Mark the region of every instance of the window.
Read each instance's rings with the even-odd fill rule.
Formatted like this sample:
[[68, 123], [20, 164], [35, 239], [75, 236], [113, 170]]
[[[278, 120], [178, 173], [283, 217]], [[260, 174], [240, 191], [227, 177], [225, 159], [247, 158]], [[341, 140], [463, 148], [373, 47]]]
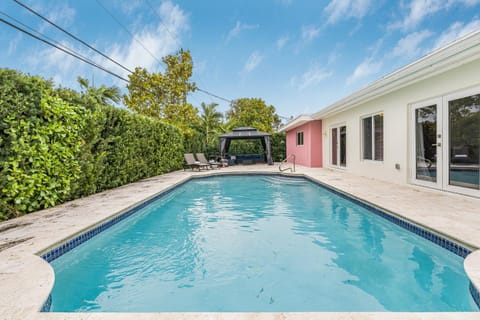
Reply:
[[346, 126], [342, 125], [344, 126], [335, 127], [331, 129], [331, 164], [335, 166], [346, 167]]
[[303, 131], [299, 131], [298, 133], [297, 131], [297, 145], [300, 146], [304, 144], [304, 135]]
[[363, 145], [362, 152], [362, 159], [367, 160], [383, 161], [383, 112], [375, 115], [369, 116], [362, 119], [362, 141]]

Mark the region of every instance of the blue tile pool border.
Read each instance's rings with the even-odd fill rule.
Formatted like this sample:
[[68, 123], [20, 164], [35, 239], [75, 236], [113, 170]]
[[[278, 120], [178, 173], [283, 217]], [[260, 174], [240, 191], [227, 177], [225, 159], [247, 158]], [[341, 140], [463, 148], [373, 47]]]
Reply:
[[49, 312], [51, 308], [52, 300], [51, 294], [50, 293], [47, 299], [43, 305], [40, 312]]
[[469, 286], [470, 292], [474, 301], [479, 308], [480, 308], [480, 291], [478, 290], [477, 289], [471, 281], [470, 284], [470, 288]]
[[[471, 250], [463, 246], [412, 223], [404, 220], [391, 213], [363, 201], [353, 196], [333, 188], [330, 186], [304, 175], [291, 175], [275, 173], [218, 173], [205, 176], [193, 176], [177, 184], [141, 203], [132, 207], [108, 220], [82, 233], [70, 240], [61, 244], [45, 253], [40, 256], [49, 263], [54, 260], [107, 229], [130, 216], [136, 212], [188, 182], [195, 179], [207, 179], [222, 176], [276, 176], [291, 179], [301, 179], [309, 181], [345, 199], [350, 201], [391, 222], [410, 232], [414, 233], [430, 241], [463, 258], [470, 254]], [[470, 292], [476, 304], [480, 309], [480, 292], [470, 281]], [[50, 295], [42, 307], [40, 312], [49, 312], [52, 304], [52, 299]]]

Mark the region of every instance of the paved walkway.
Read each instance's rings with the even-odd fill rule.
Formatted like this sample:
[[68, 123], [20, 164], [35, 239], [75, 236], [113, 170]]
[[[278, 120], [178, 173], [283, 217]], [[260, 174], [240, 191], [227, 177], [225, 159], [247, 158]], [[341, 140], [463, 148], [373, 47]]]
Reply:
[[[157, 313], [132, 314], [112, 313], [37, 313], [49, 294], [54, 282], [54, 274], [52, 268], [37, 255], [100, 222], [126, 210], [187, 179], [193, 175], [206, 175], [230, 172], [278, 172], [278, 166], [252, 165], [250, 166], [239, 166], [199, 172], [179, 171], [147, 179], [118, 188], [73, 201], [0, 224], [0, 319], [201, 319], [456, 319], [480, 319], [480, 313], [245, 313], [241, 314], [227, 313], [198, 314], [194, 313]], [[480, 248], [480, 199], [411, 186], [402, 186], [351, 175], [344, 172], [313, 168], [297, 167], [297, 174], [304, 175], [403, 217], [460, 243], [472, 249]], [[480, 289], [480, 250], [469, 256], [465, 261], [467, 273]]]

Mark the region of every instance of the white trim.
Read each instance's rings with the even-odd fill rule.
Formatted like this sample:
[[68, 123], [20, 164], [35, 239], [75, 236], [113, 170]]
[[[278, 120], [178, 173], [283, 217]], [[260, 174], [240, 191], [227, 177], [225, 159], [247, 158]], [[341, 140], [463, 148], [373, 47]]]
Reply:
[[315, 120], [309, 115], [300, 115], [295, 118], [287, 123], [279, 129], [276, 131], [281, 132], [287, 132], [292, 130], [308, 122]]
[[[366, 162], [383, 163], [385, 158], [385, 115], [384, 111], [380, 111], [368, 114], [360, 117], [360, 159], [362, 162]], [[375, 124], [374, 117], [378, 115], [382, 115], [382, 123], [383, 121], [382, 130], [382, 142], [383, 146], [382, 150], [382, 160], [376, 160], [375, 157]], [[373, 119], [372, 120], [371, 133], [372, 159], [364, 159], [364, 131], [363, 120], [369, 118]]]
[[[480, 197], [480, 190], [457, 186], [449, 185], [449, 170], [450, 158], [449, 151], [450, 147], [449, 142], [449, 101], [480, 94], [480, 86], [472, 87], [434, 98], [410, 104], [409, 107], [409, 126], [408, 130], [409, 134], [409, 182], [413, 184], [447, 191], [476, 197]], [[432, 182], [416, 179], [416, 135], [415, 110], [419, 108], [430, 106], [431, 105], [437, 105], [437, 110], [437, 143], [441, 143], [442, 147], [437, 147], [437, 182]], [[438, 138], [439, 134], [442, 138]]]
[[312, 119], [320, 119], [332, 116], [339, 113], [350, 109], [384, 95], [425, 79], [452, 69], [480, 58], [480, 29], [463, 37], [444, 47], [438, 49], [406, 66], [394, 72], [387, 75], [346, 97], [312, 115]]
[[443, 123], [443, 139], [445, 147], [443, 154], [444, 163], [443, 168], [443, 188], [448, 191], [472, 196], [476, 197], [480, 197], [480, 190], [470, 188], [451, 185], [449, 183], [449, 174], [450, 156], [449, 151], [450, 147], [449, 142], [450, 138], [449, 133], [449, 102], [455, 100], [462, 98], [468, 97], [474, 95], [480, 95], [480, 86], [476, 86], [443, 96], [443, 108], [444, 112]]
[[[345, 170], [347, 167], [347, 162], [348, 164], [347, 158], [348, 154], [347, 151], [347, 147], [345, 147], [345, 166], [342, 166], [340, 163], [341, 156], [340, 151], [340, 128], [345, 127], [346, 133], [347, 134], [348, 134], [346, 122], [341, 122], [343, 123], [338, 123], [330, 126], [328, 131], [329, 133], [327, 137], [329, 142], [329, 153], [328, 151], [329, 156], [328, 163], [330, 168], [336, 169], [340, 169]], [[332, 140], [332, 131], [333, 129], [337, 129], [337, 142], [336, 140], [337, 148], [337, 165], [333, 164], [332, 160], [333, 156], [332, 147], [333, 147]]]
[[443, 150], [448, 148], [444, 145], [442, 145], [440, 151], [437, 147], [437, 167], [436, 180], [435, 182], [431, 181], [421, 180], [416, 178], [416, 169], [417, 165], [416, 156], [416, 127], [415, 110], [429, 106], [436, 105], [436, 120], [437, 124], [436, 131], [436, 135], [441, 134], [443, 137], [442, 126], [442, 101], [441, 97], [429, 99], [414, 103], [409, 105], [409, 124], [410, 122], [409, 131], [409, 147], [410, 151], [409, 158], [409, 181], [413, 184], [438, 189], [442, 189], [442, 166]]

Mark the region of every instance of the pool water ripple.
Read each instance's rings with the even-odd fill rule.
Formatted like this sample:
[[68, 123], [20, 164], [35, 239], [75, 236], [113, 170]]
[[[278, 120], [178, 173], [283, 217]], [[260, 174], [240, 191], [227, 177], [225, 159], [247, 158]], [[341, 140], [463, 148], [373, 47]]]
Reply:
[[117, 312], [196, 311], [201, 312], [234, 311], [479, 311], [469, 292], [469, 282], [463, 270], [463, 259], [431, 242], [395, 225], [351, 201], [305, 179], [268, 176], [223, 176], [189, 181], [93, 238], [51, 262], [56, 278], [52, 296], [52, 311], [102, 311]]

